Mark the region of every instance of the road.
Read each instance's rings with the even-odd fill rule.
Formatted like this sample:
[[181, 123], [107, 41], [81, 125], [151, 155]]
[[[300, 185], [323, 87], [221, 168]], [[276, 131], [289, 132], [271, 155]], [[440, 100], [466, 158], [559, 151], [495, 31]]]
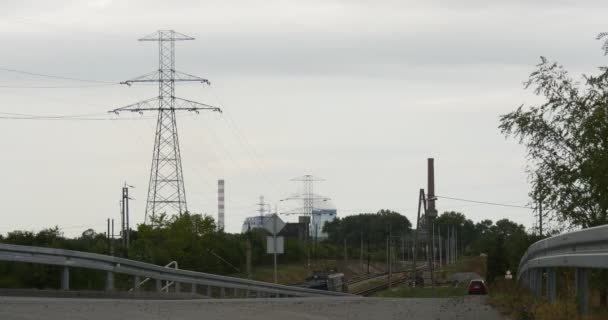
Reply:
[[0, 320], [67, 319], [105, 320], [124, 319], [135, 320], [142, 319], [151, 320], [164, 319], [178, 320], [187, 319], [223, 320], [234, 319], [272, 320], [287, 319], [291, 320], [342, 319], [348, 320], [365, 319], [376, 319], [380, 320], [397, 319], [437, 320], [442, 319], [475, 319], [494, 320], [503, 319], [497, 311], [484, 304], [485, 297], [477, 296], [440, 299], [398, 299], [376, 298], [326, 298], [251, 299], [167, 300], [137, 300], [91, 299], [41, 298], [9, 297], [0, 297]]

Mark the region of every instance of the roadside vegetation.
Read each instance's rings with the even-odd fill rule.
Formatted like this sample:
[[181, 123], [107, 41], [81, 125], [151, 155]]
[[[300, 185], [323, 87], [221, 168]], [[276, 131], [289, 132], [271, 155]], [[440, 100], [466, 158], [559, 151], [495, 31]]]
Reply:
[[467, 291], [466, 287], [462, 286], [439, 286], [434, 288], [428, 287], [421, 287], [413, 288], [405, 286], [398, 286], [391, 289], [382, 291], [373, 296], [378, 297], [405, 298], [440, 298], [462, 296], [467, 295]]

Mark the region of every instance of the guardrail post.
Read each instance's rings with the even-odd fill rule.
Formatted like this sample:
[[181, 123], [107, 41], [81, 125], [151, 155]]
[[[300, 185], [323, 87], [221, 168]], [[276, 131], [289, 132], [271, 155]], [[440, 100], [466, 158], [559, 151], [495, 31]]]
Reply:
[[208, 284], [206, 290], [206, 294], [210, 299], [212, 296], [212, 287], [209, 285]]
[[161, 292], [162, 290], [162, 280], [160, 279], [156, 279], [156, 290], [157, 292]]
[[549, 302], [554, 303], [556, 300], [556, 275], [555, 268], [549, 268], [548, 267], [547, 272], [546, 294], [546, 295]]
[[174, 282], [175, 290], [176, 293], [179, 293], [181, 290], [181, 284], [178, 282]]
[[535, 286], [535, 273], [534, 269], [529, 269], [528, 272], [528, 287], [533, 294], [535, 294], [534, 290]]
[[111, 271], [107, 271], [106, 273], [105, 286], [105, 290], [108, 291], [113, 291], [114, 289], [114, 273]]
[[238, 288], [234, 288], [233, 293], [234, 297], [237, 298], [239, 294], [239, 290]]
[[261, 291], [257, 291], [256, 293], [256, 297], [259, 298], [263, 297], [262, 296], [262, 292]]
[[576, 295], [578, 307], [579, 314], [583, 314], [584, 315], [588, 314], [589, 308], [589, 291], [588, 276], [589, 274], [588, 269], [580, 268], [576, 268], [575, 275], [575, 279]]
[[140, 290], [140, 277], [138, 276], [134, 276], [134, 285], [133, 290], [137, 292], [138, 291]]
[[191, 292], [192, 294], [196, 294], [197, 292], [197, 284], [193, 283], [191, 285]]
[[543, 280], [543, 269], [541, 268], [536, 268], [534, 272], [535, 272], [535, 284], [534, 291], [536, 296], [542, 296]]
[[220, 298], [225, 298], [225, 289], [226, 288], [222, 287], [220, 289]]
[[61, 289], [67, 291], [69, 290], [69, 282], [70, 278], [69, 273], [69, 267], [65, 266], [64, 266], [62, 271], [61, 280]]

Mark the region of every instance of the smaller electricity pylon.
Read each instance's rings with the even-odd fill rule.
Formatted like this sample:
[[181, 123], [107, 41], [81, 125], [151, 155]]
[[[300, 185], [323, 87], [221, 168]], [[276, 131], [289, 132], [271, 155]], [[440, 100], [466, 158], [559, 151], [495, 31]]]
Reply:
[[314, 207], [315, 201], [328, 201], [332, 199], [324, 197], [319, 197], [314, 194], [314, 181], [324, 181], [324, 179], [316, 177], [312, 175], [304, 175], [304, 176], [291, 179], [291, 181], [299, 181], [303, 182], [303, 192], [295, 196], [282, 199], [279, 201], [301, 200], [303, 203], [303, 207], [288, 211], [283, 212], [280, 214], [291, 215], [299, 215], [308, 217], [309, 221], [308, 230], [306, 237], [308, 243], [309, 251], [311, 247], [310, 242], [311, 238], [314, 238], [313, 254], [308, 253], [308, 264], [310, 267], [310, 257], [313, 256], [313, 260], [316, 264], [316, 255], [317, 253], [316, 246], [318, 238], [319, 228], [319, 222], [320, 216], [315, 220]]

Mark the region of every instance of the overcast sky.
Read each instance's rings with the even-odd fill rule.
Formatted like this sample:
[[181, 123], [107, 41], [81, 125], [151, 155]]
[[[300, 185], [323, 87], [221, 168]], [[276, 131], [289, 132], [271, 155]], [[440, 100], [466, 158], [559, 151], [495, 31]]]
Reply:
[[[244, 217], [254, 214], [260, 194], [273, 203], [299, 189], [290, 179], [307, 173], [324, 178], [314, 190], [333, 199], [340, 216], [383, 209], [396, 210], [414, 221], [418, 189], [426, 186], [426, 158], [435, 157], [437, 195], [520, 205], [529, 204], [524, 150], [514, 140], [506, 140], [497, 129], [499, 115], [538, 100], [521, 86], [542, 55], [562, 63], [575, 75], [592, 73], [606, 63], [595, 34], [608, 30], [606, 19], [608, 2], [604, 1], [321, 1], [0, 1], [0, 21], [2, 45], [0, 67], [68, 77], [112, 81], [129, 79], [157, 69], [157, 44], [135, 40], [159, 29], [173, 29], [197, 39], [176, 43], [176, 69], [210, 79], [212, 86], [185, 85], [176, 89], [177, 96], [223, 107], [225, 114], [180, 115], [178, 122], [189, 210], [216, 215], [216, 180], [226, 179], [226, 230], [239, 232]], [[92, 83], [73, 82], [0, 71], [0, 112], [45, 115], [91, 114], [95, 117], [138, 119], [125, 121], [0, 120], [2, 218], [0, 233], [16, 229], [35, 230], [58, 224], [67, 235], [76, 235], [90, 227], [103, 233], [108, 216], [118, 220], [120, 189], [125, 180], [133, 185], [132, 222], [143, 222], [156, 114], [111, 116], [100, 115], [108, 110], [158, 95], [154, 86], [130, 87], [115, 85], [74, 88], [14, 88], [21, 86], [84, 86]], [[532, 210], [481, 205], [439, 199], [437, 209], [462, 211], [472, 220], [509, 218], [531, 228]]]

